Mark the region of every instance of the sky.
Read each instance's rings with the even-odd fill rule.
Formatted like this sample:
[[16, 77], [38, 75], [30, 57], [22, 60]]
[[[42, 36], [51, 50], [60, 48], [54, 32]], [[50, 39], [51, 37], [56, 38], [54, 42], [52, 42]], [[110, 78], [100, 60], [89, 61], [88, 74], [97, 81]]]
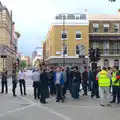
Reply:
[[20, 32], [21, 36], [19, 39], [19, 52], [20, 52], [25, 55], [31, 56], [36, 47], [42, 46], [42, 44], [45, 38], [51, 23], [52, 23], [56, 15], [56, 14], [63, 13], [83, 13], [86, 8], [88, 11], [88, 13], [93, 14], [99, 13], [104, 14], [117, 14], [117, 12], [120, 7], [120, 0], [116, 0], [116, 2], [109, 2], [109, 0], [0, 0], [8, 9], [13, 11], [13, 19], [15, 23], [16, 31]]

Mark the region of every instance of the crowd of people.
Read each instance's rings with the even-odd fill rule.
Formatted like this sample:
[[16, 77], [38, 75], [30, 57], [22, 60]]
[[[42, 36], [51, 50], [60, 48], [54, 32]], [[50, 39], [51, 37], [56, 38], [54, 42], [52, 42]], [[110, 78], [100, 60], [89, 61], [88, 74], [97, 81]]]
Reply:
[[[66, 98], [66, 93], [69, 91], [70, 94], [73, 99], [80, 99], [80, 96], [87, 96], [90, 94], [92, 99], [93, 98], [95, 97], [102, 100], [100, 104], [101, 106], [105, 106], [105, 105], [109, 106], [113, 103], [115, 103], [120, 104], [120, 72], [118, 67], [116, 66], [111, 67], [107, 68], [103, 67], [101, 70], [101, 67], [97, 67], [96, 69], [92, 70], [88, 67], [85, 66], [83, 71], [81, 72], [79, 68], [75, 67], [69, 68], [57, 66], [58, 67], [44, 67], [40, 69], [36, 69], [32, 72], [32, 76], [34, 92], [34, 99], [40, 99], [40, 102], [44, 104], [46, 103], [46, 97], [47, 99], [50, 95], [52, 96], [56, 96], [56, 102], [63, 102]], [[12, 77], [13, 89], [13, 96], [16, 96], [15, 90], [18, 82], [20, 86], [20, 91], [21, 95], [27, 95], [26, 90], [25, 72], [22, 70], [17, 74], [18, 81], [16, 80], [16, 75], [14, 70], [13, 73]], [[6, 93], [8, 93], [7, 82], [7, 72], [4, 70], [2, 73], [2, 79], [1, 81], [2, 89], [1, 93], [4, 93], [4, 86], [6, 89]], [[114, 97], [111, 101], [110, 96]]]

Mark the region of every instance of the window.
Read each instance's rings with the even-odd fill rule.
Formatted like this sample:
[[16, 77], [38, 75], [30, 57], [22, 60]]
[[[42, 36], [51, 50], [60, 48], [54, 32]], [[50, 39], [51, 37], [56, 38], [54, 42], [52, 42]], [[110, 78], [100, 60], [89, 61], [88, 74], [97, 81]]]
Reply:
[[99, 24], [95, 23], [93, 25], [93, 32], [99, 32]]
[[108, 54], [109, 52], [109, 42], [107, 41], [106, 40], [103, 44], [103, 51], [104, 49], [103, 53], [105, 54]]
[[93, 49], [99, 48], [99, 46], [97, 42], [93, 42]]
[[119, 60], [115, 59], [117, 60], [114, 60], [114, 66], [118, 66], [119, 68]]
[[68, 34], [67, 30], [63, 31], [62, 30], [61, 37], [63, 41], [65, 39], [66, 41], [67, 37], [67, 33]]
[[119, 24], [114, 24], [114, 33], [118, 33], [119, 31]]
[[77, 30], [76, 33], [76, 39], [82, 39], [82, 36], [80, 30]]
[[64, 46], [62, 49], [62, 55], [67, 55], [68, 53], [68, 47], [69, 46], [65, 45]]
[[106, 58], [104, 61], [104, 67], [108, 68], [109, 66], [109, 62]]
[[109, 24], [103, 24], [104, 33], [105, 32], [109, 32]]
[[85, 49], [84, 45], [76, 45], [76, 55], [85, 55]]

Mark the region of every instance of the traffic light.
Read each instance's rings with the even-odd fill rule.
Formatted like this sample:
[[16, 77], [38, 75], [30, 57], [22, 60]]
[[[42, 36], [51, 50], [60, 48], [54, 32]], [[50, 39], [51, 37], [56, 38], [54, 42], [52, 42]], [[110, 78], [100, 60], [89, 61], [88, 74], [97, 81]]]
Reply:
[[90, 62], [96, 61], [95, 60], [95, 50], [92, 48], [90, 48], [89, 51], [89, 56]]
[[101, 53], [99, 48], [96, 48], [95, 53], [95, 57], [96, 61], [99, 61], [101, 57]]

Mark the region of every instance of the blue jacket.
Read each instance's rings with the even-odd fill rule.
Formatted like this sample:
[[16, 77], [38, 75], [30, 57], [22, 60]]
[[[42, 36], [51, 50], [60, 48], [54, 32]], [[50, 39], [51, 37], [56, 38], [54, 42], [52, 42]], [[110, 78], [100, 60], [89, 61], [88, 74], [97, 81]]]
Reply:
[[[64, 77], [62, 71], [61, 73], [60, 84], [63, 85], [64, 85]], [[56, 71], [54, 74], [54, 81], [56, 85]]]

